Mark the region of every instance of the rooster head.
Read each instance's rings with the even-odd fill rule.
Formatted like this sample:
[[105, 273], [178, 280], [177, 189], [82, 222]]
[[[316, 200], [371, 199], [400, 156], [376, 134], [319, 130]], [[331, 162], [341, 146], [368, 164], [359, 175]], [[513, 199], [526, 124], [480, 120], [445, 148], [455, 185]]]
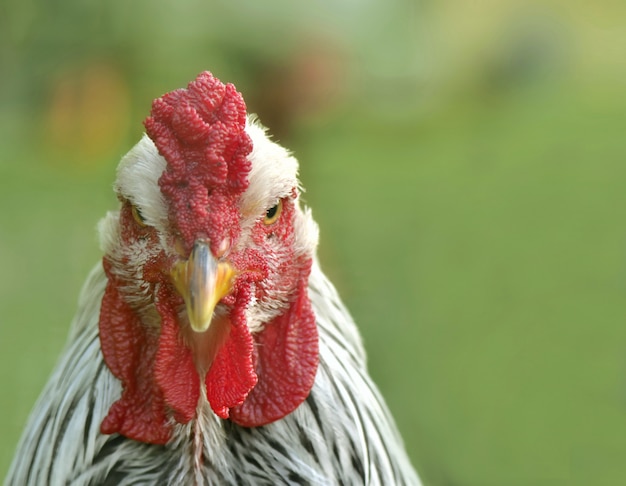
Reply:
[[315, 320], [306, 288], [317, 241], [317, 228], [308, 211], [302, 210], [298, 203], [297, 161], [282, 147], [268, 139], [263, 128], [246, 115], [245, 101], [232, 84], [225, 85], [205, 71], [184, 89], [173, 91], [155, 100], [145, 124], [147, 135], [124, 157], [119, 165], [115, 187], [121, 203], [120, 211], [110, 212], [100, 224], [101, 244], [105, 253], [103, 265], [108, 280], [100, 311], [99, 332], [104, 362], [122, 385], [122, 395], [112, 405], [100, 428], [104, 434], [118, 433], [143, 442], [162, 444], [170, 439], [175, 422], [183, 424], [195, 418], [207, 403], [217, 416], [244, 426], [260, 426], [279, 419], [293, 411], [308, 395], [315, 379], [318, 361], [318, 339]]

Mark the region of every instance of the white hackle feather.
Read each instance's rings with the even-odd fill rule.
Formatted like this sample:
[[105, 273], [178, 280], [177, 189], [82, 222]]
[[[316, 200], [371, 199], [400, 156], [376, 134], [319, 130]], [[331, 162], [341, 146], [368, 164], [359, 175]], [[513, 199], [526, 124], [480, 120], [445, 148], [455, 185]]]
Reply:
[[[98, 332], [100, 306], [106, 283], [106, 277], [100, 264], [92, 271], [83, 289], [66, 348], [32, 413], [6, 480], [5, 485], [45, 485], [230, 484], [314, 484], [420, 485], [389, 412], [367, 372], [365, 355], [357, 327], [315, 259], [309, 281], [309, 292], [319, 331], [320, 364], [310, 396], [293, 413], [264, 427], [245, 428], [219, 418], [211, 411], [205, 396], [199, 402], [196, 418], [184, 425], [175, 424], [172, 440], [165, 447], [142, 443], [117, 435], [100, 434], [100, 425], [112, 404], [121, 394], [121, 385], [106, 366], [101, 353]], [[250, 120], [246, 128], [254, 143], [250, 184], [241, 201], [242, 227], [250, 227], [258, 216], [297, 187], [297, 161], [283, 148], [269, 140], [261, 127]], [[117, 192], [138, 206], [149, 225], [164, 229], [167, 219], [166, 206], [158, 189], [158, 179], [166, 164], [148, 137], [144, 137], [123, 159], [118, 170]], [[313, 254], [317, 241], [317, 228], [309, 210], [298, 210], [294, 231], [299, 252]], [[101, 246], [105, 253], [114, 255], [118, 244], [118, 212], [109, 212], [100, 224]], [[272, 311], [262, 310], [249, 317], [259, 325]], [[240, 245], [247, 244], [244, 229]]]

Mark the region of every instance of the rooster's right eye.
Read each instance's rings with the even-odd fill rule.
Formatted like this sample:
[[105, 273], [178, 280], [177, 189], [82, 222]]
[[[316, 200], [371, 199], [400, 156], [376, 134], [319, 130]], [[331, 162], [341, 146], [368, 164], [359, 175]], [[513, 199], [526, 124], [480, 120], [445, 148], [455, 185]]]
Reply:
[[141, 213], [137, 206], [133, 205], [131, 205], [131, 212], [134, 219], [137, 223], [139, 226], [143, 227], [148, 226], [144, 217]]

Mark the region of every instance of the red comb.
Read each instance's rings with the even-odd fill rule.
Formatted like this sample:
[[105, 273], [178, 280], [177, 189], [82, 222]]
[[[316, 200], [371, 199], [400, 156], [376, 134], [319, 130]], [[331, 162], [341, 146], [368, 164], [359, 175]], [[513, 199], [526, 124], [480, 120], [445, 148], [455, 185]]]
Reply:
[[178, 229], [185, 243], [191, 248], [195, 239], [201, 235], [208, 237], [215, 250], [225, 237], [235, 238], [238, 225], [238, 215], [232, 208], [237, 207], [234, 203], [247, 187], [251, 163], [246, 159], [252, 148], [252, 143], [245, 131], [246, 115], [246, 106], [242, 96], [231, 83], [225, 85], [210, 73], [204, 71], [184, 89], [175, 90], [154, 100], [150, 116], [144, 122], [148, 136], [152, 139], [160, 153], [167, 160], [167, 167], [159, 180], [160, 188], [169, 205], [169, 219]]

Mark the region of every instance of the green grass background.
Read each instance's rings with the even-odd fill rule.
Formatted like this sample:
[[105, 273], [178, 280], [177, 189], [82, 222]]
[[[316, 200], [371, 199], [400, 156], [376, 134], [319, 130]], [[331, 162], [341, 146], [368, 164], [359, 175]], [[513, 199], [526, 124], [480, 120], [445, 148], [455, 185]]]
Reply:
[[[306, 201], [321, 227], [320, 258], [361, 328], [370, 358], [370, 369], [396, 417], [410, 455], [428, 486], [626, 485], [626, 336], [624, 298], [626, 291], [626, 84], [622, 67], [624, 39], [619, 6], [561, 8], [557, 1], [540, 11], [549, 28], [531, 33], [540, 43], [518, 59], [518, 41], [507, 44], [507, 22], [519, 18], [519, 5], [452, 8], [396, 1], [356, 18], [343, 12], [347, 4], [326, 4], [312, 21], [320, 38], [338, 38], [343, 14], [382, 44], [355, 29], [341, 39], [353, 75], [334, 106], [310, 115], [294, 116], [286, 139], [300, 161]], [[151, 99], [188, 81], [202, 69], [213, 69], [222, 79], [253, 89], [256, 80], [245, 71], [246, 61], [221, 57], [220, 30], [211, 37], [180, 36], [181, 12], [165, 35], [166, 45], [177, 42], [187, 53], [167, 66], [172, 46], [144, 50], [146, 26], [132, 37], [122, 15], [138, 20], [144, 12], [124, 12], [120, 1], [109, 6], [111, 22], [100, 28], [110, 42], [91, 40], [91, 24], [66, 26], [63, 15], [90, 16], [68, 1], [45, 33], [35, 33], [42, 12], [9, 5], [6, 9], [13, 31], [4, 30], [0, 137], [0, 412], [0, 477], [4, 476], [23, 425], [62, 348], [83, 278], [100, 257], [95, 234], [96, 221], [116, 204], [111, 189], [116, 162], [138, 136]], [[112, 146], [90, 152], [89, 138], [60, 146], [45, 132], [46, 108], [50, 103], [50, 86], [64, 71], [104, 59], [122, 73], [132, 97], [125, 127]], [[238, 52], [292, 20], [284, 2], [263, 16], [243, 1], [238, 10], [214, 6], [242, 34]], [[280, 52], [279, 41], [251, 50], [256, 61]], [[64, 50], [67, 42], [86, 41], [84, 49]], [[155, 26], [170, 18], [157, 8]], [[393, 18], [402, 20], [392, 33], [386, 27]], [[202, 31], [197, 20], [190, 32]]]

